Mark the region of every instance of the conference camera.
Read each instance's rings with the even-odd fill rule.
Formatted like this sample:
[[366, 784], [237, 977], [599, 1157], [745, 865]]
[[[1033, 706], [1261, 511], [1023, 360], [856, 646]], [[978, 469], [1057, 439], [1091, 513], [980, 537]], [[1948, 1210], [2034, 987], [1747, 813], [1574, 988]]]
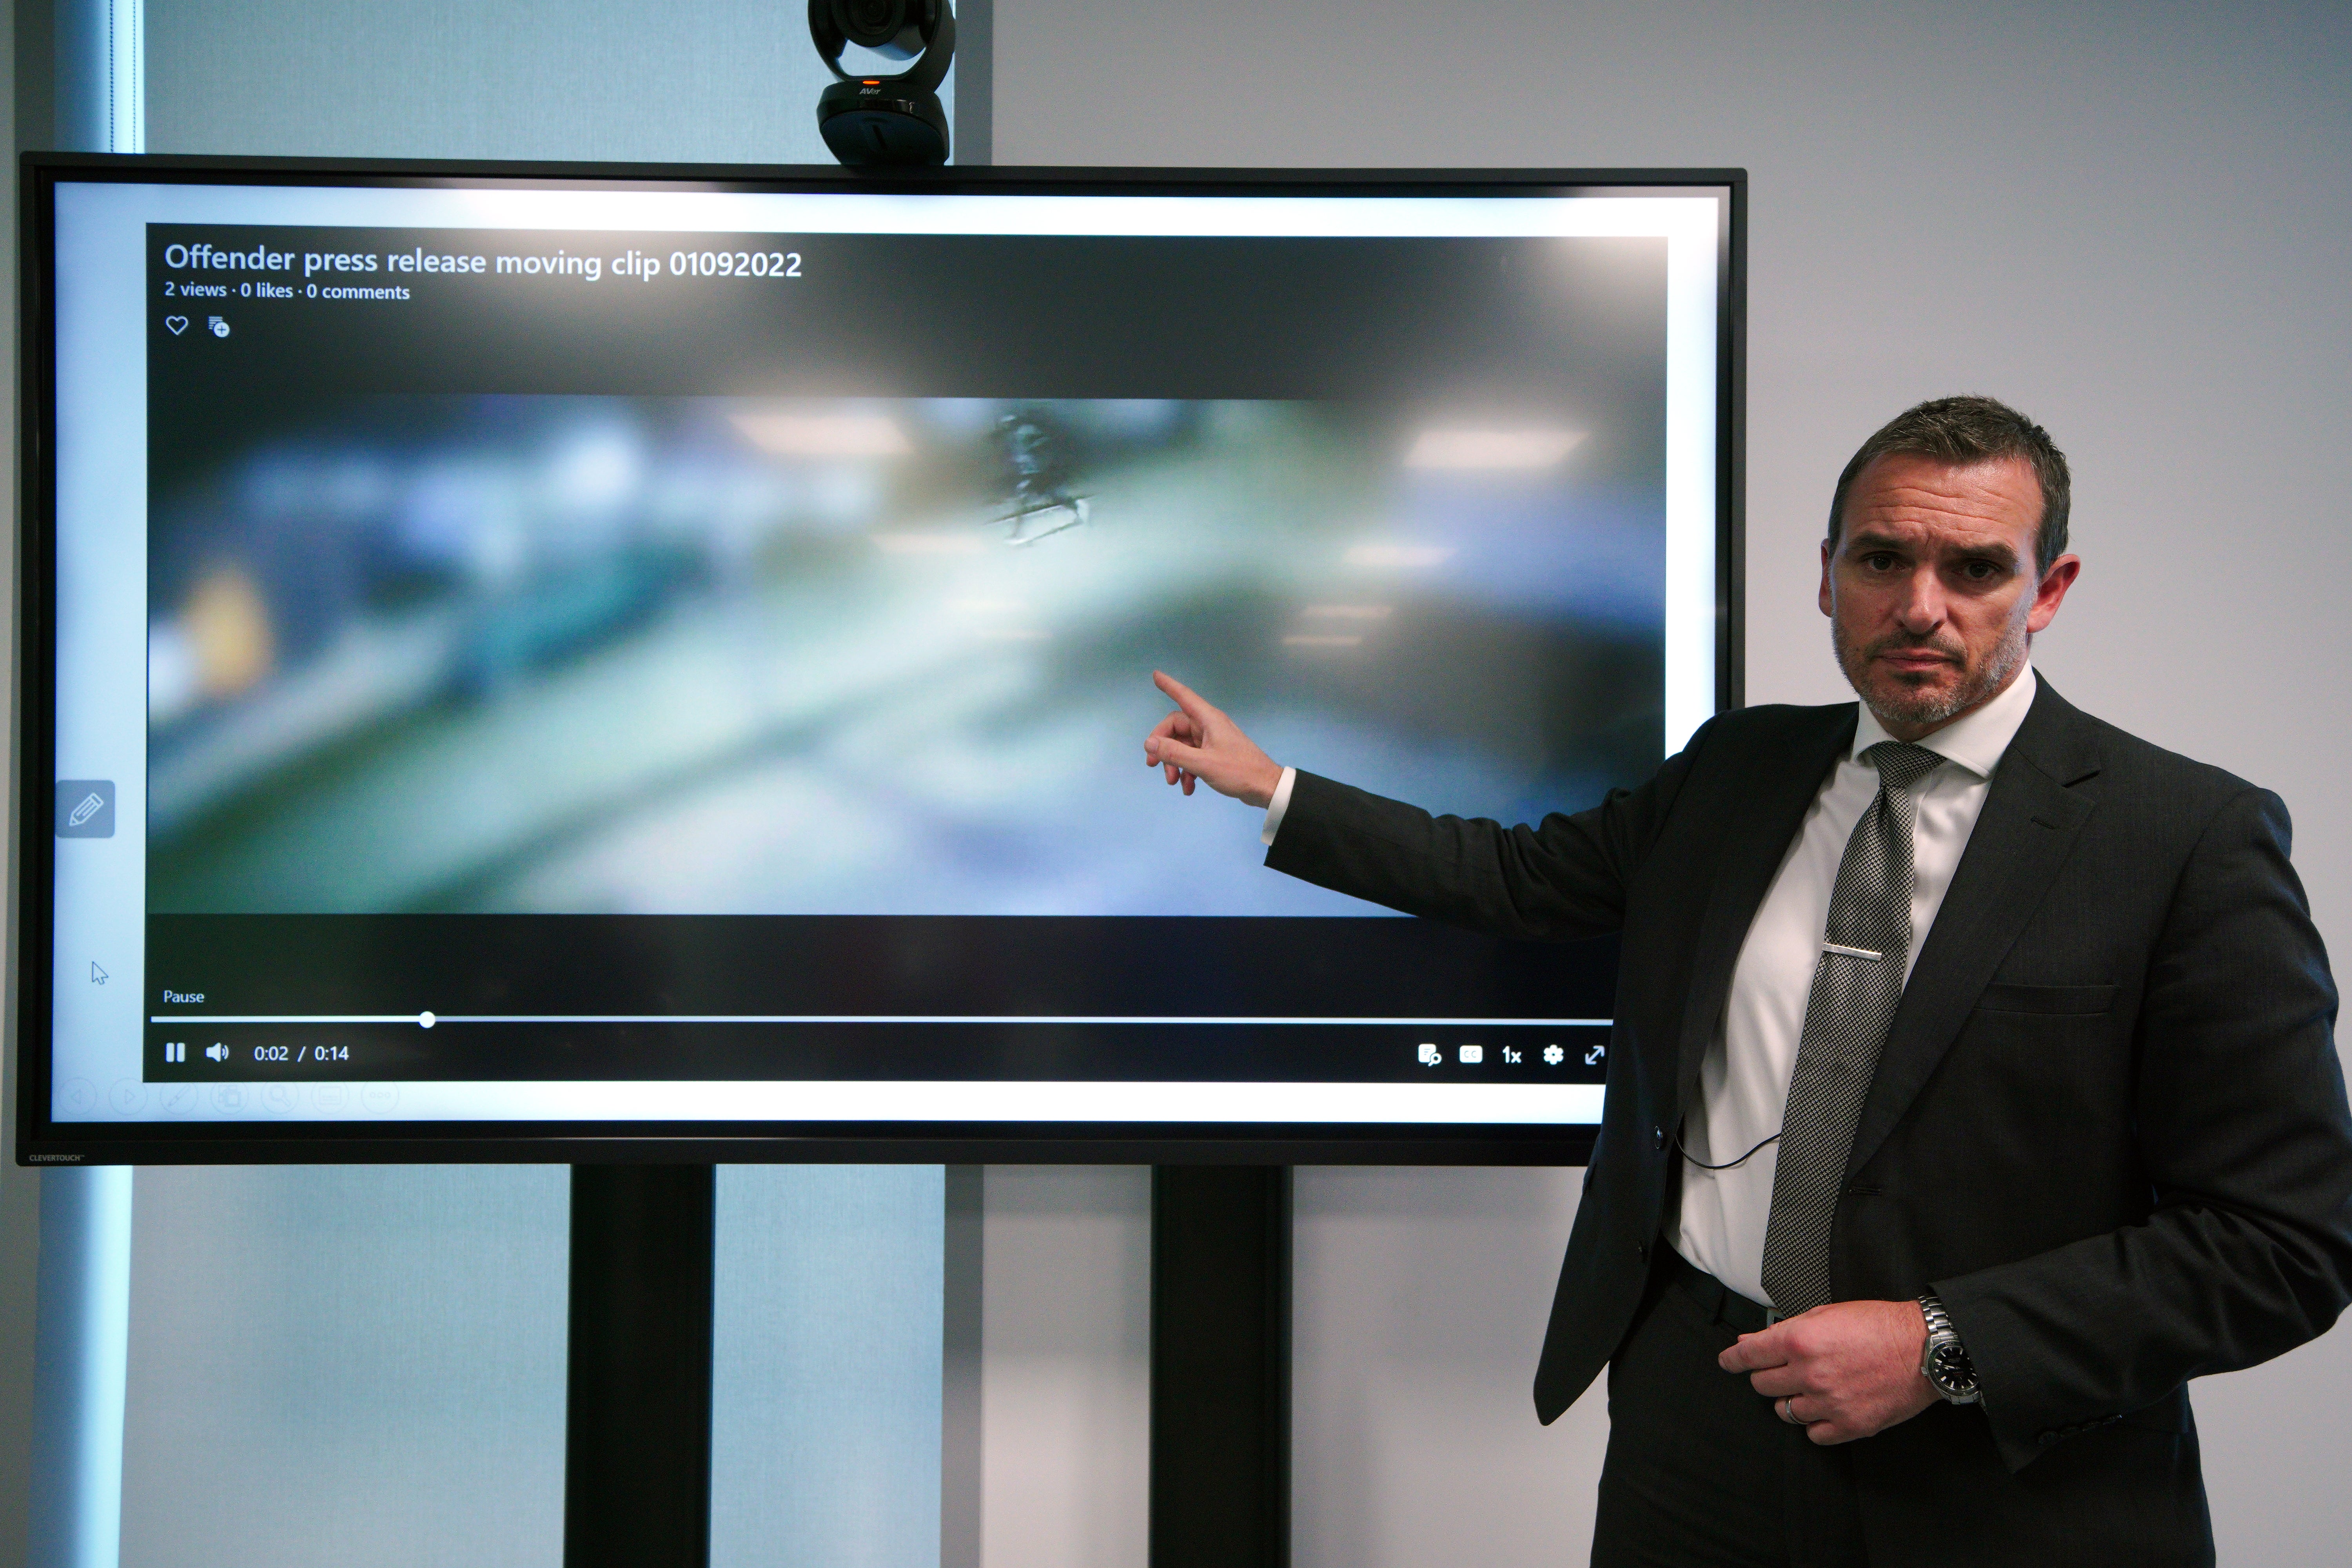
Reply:
[[[843, 164], [854, 166], [919, 166], [945, 164], [950, 153], [950, 127], [936, 91], [945, 78], [955, 47], [955, 23], [948, 0], [809, 0], [809, 24], [817, 52], [838, 79], [823, 90], [817, 104], [818, 126], [828, 147]], [[840, 57], [851, 43], [891, 59], [914, 62], [899, 74], [855, 76], [843, 68]]]

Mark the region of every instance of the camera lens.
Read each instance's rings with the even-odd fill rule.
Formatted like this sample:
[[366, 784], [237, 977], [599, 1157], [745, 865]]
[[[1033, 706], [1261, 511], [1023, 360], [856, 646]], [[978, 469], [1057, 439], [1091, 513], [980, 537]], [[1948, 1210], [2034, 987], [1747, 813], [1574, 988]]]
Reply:
[[835, 10], [846, 37], [856, 45], [905, 58], [919, 50], [921, 42], [919, 26], [909, 14], [909, 0], [837, 0]]

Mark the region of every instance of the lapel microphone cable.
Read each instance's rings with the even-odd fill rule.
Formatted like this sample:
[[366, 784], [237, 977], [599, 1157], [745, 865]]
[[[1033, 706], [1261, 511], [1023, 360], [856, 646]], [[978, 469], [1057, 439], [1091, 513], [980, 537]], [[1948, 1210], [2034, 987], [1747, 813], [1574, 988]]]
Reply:
[[1744, 1163], [1765, 1147], [1778, 1141], [1781, 1135], [1779, 1131], [1768, 1136], [1734, 1160], [1721, 1164], [1710, 1164], [1695, 1158], [1685, 1146], [1678, 1130], [1675, 1139], [1675, 1147], [1684, 1160], [1699, 1169], [1713, 1172], [1726, 1171]]

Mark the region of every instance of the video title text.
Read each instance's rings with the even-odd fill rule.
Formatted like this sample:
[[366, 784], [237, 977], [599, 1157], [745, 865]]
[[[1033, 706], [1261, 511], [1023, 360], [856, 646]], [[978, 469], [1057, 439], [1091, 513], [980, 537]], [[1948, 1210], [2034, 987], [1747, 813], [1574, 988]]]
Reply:
[[[797, 251], [676, 249], [667, 252], [630, 249], [614, 256], [578, 252], [560, 247], [551, 253], [484, 256], [432, 250], [420, 247], [400, 251], [280, 251], [264, 245], [245, 250], [200, 242], [170, 244], [163, 254], [165, 267], [206, 275], [242, 274], [247, 281], [269, 274], [283, 274], [307, 280], [324, 276], [348, 278], [352, 274], [467, 276], [564, 279], [593, 283], [609, 277], [651, 282], [664, 278], [796, 279], [803, 276], [803, 255]], [[188, 292], [213, 292], [209, 289], [189, 288]]]

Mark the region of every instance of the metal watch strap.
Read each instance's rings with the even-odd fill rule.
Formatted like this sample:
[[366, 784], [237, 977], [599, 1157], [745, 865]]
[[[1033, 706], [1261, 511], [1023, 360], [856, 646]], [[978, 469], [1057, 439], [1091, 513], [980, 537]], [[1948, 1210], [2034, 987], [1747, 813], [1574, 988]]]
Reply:
[[1944, 1386], [1929, 1370], [1939, 1346], [1948, 1345], [1958, 1352], [1959, 1358], [1973, 1372], [1973, 1366], [1947, 1310], [1938, 1298], [1931, 1292], [1917, 1298], [1927, 1332], [1920, 1370], [1941, 1398], [1952, 1404], [1974, 1404], [1981, 1397], [1972, 1376], [1967, 1394], [1958, 1394]]

